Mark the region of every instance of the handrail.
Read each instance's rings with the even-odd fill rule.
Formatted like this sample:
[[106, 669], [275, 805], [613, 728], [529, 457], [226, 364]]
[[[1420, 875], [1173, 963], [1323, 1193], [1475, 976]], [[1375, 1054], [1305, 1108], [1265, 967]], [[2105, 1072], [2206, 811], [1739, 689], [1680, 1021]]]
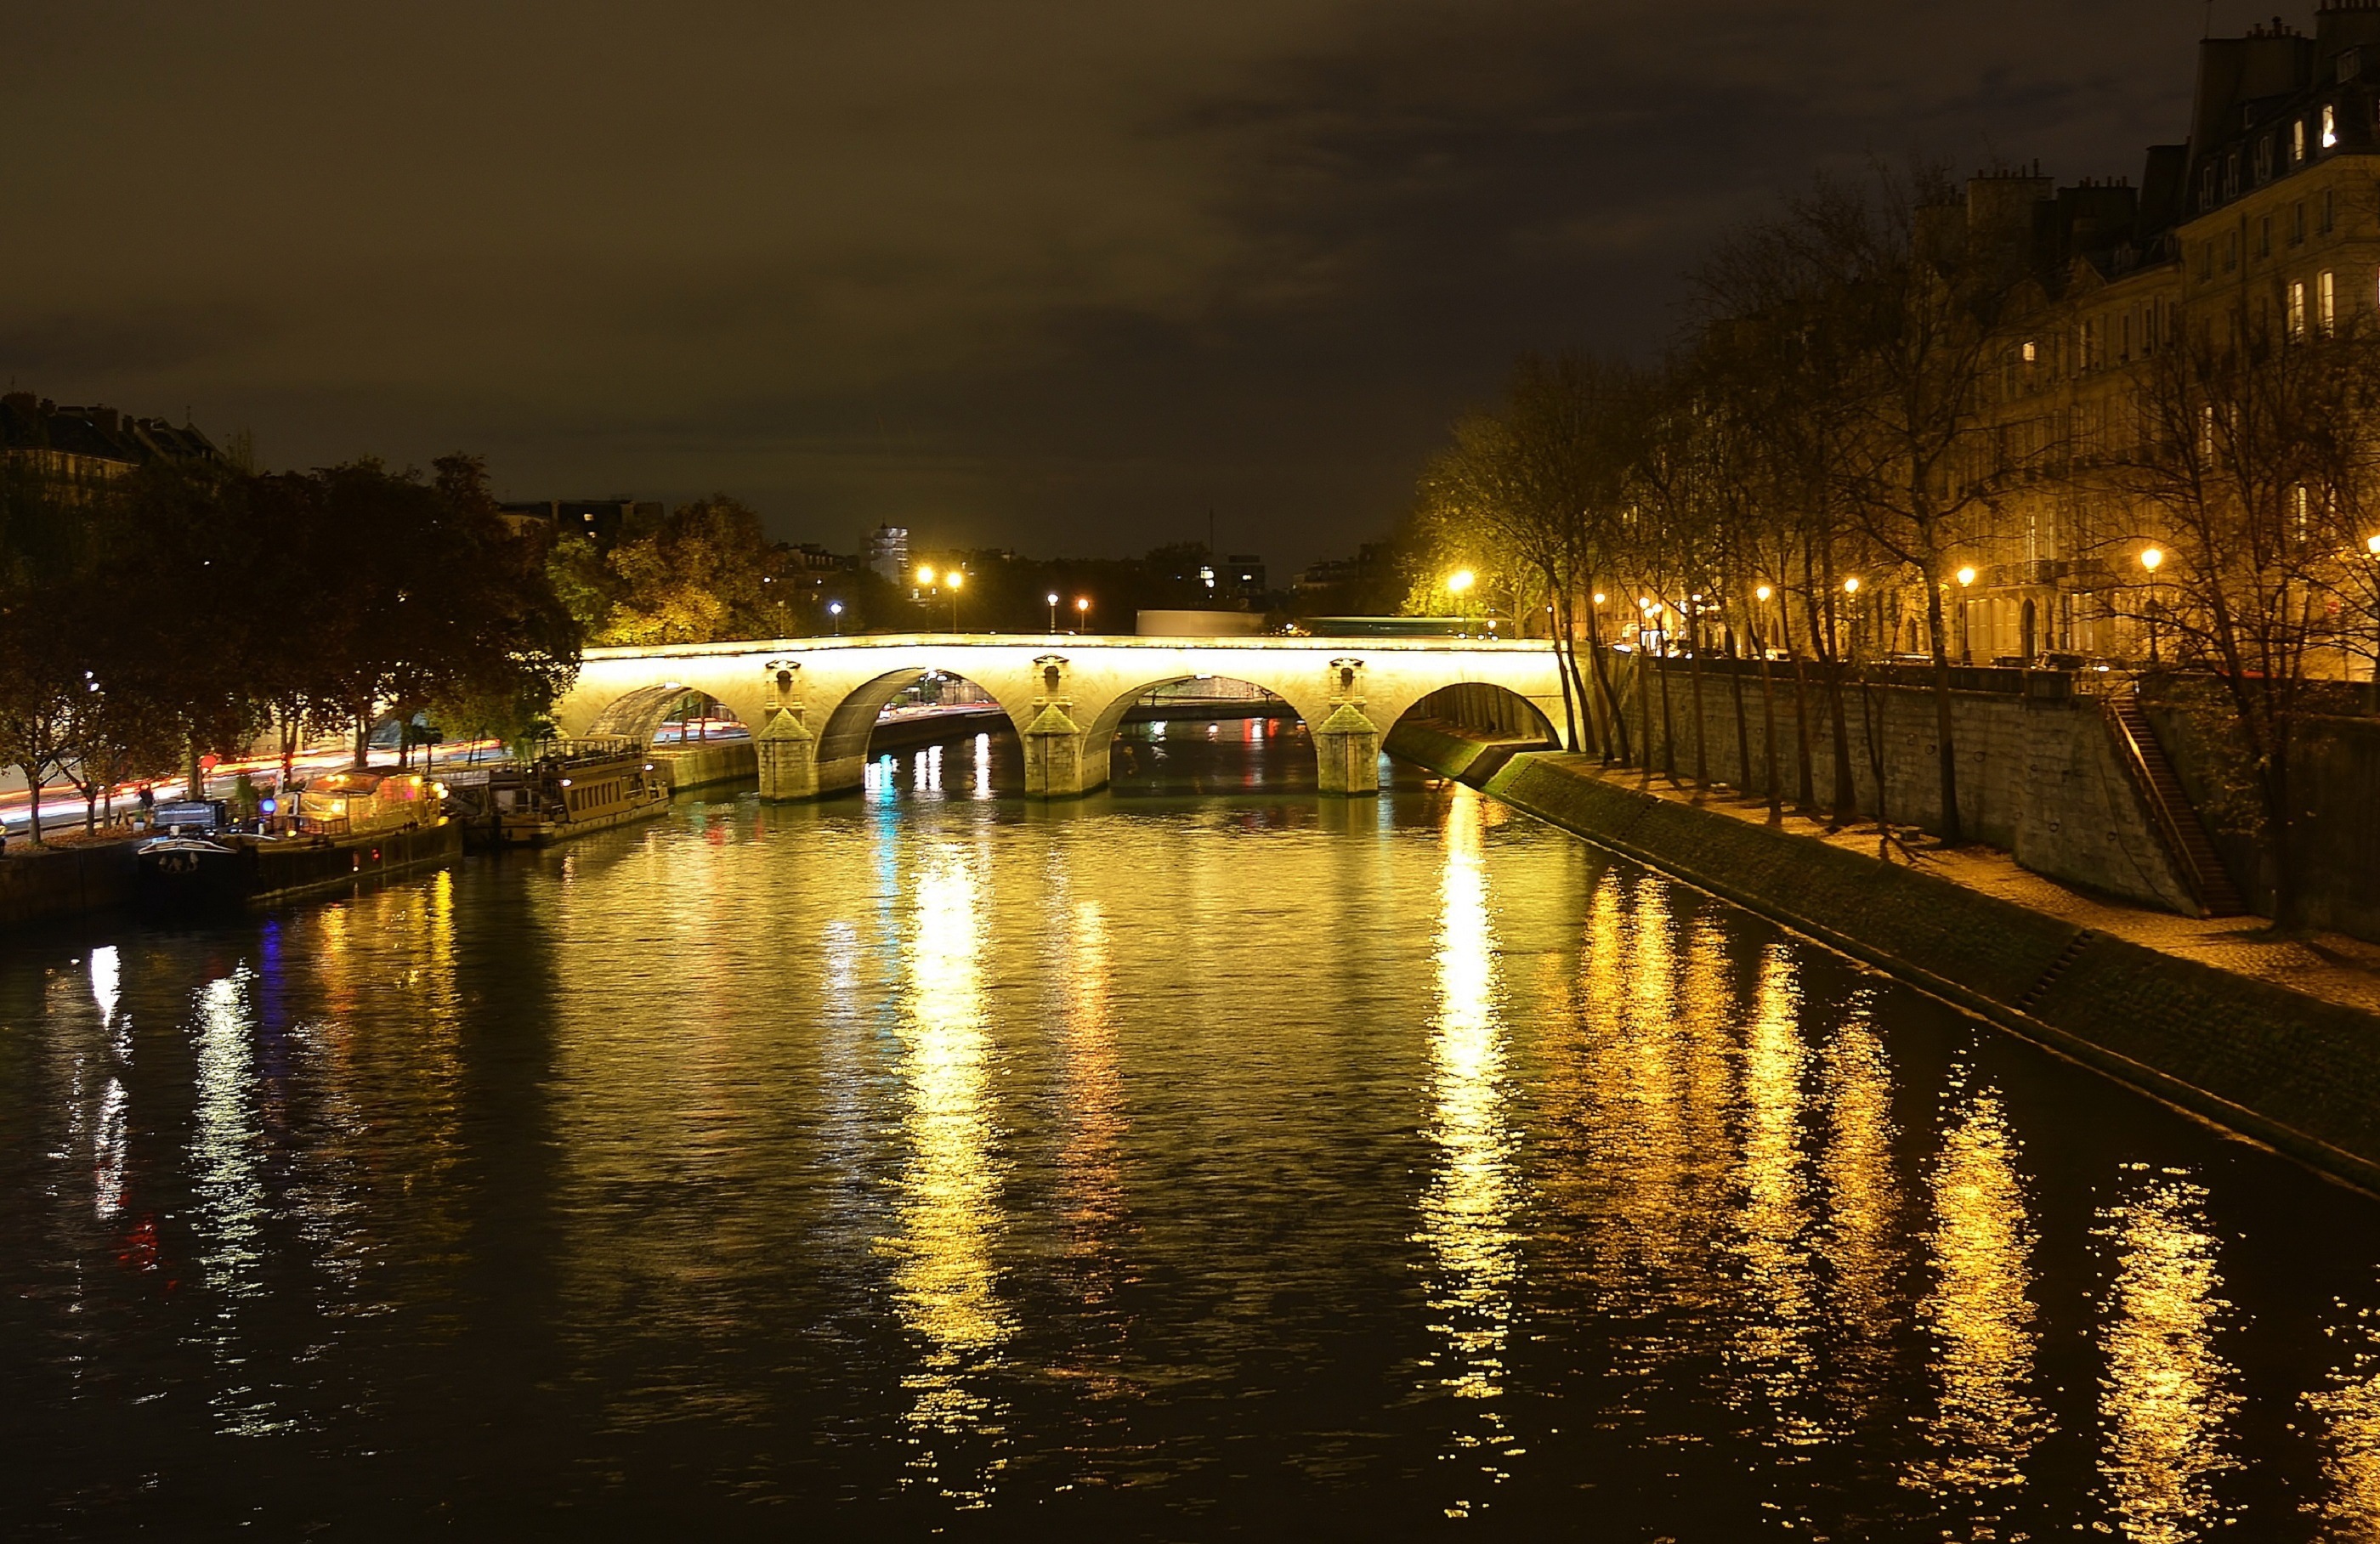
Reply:
[[2128, 772], [2145, 799], [2168, 850], [2185, 874], [2192, 893], [2203, 911], [2210, 911], [2211, 883], [2186, 838], [2180, 819], [2166, 799], [2150, 770], [2147, 754], [2119, 708], [2119, 694], [2110, 694], [2103, 699], [2103, 716], [2113, 730]]

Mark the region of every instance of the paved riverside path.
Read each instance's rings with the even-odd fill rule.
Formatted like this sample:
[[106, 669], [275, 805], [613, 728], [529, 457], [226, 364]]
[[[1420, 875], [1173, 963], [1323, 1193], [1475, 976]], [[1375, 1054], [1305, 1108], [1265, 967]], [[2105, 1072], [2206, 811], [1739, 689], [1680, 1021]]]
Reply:
[[[2367, 1013], [2380, 1014], [2380, 945], [2324, 932], [2295, 939], [2273, 936], [2266, 920], [2255, 917], [2200, 919], [2148, 909], [2080, 890], [2023, 868], [2006, 851], [1978, 844], [1946, 850], [1929, 838], [1895, 850], [1892, 860], [1998, 899], [2093, 931]], [[1601, 770], [1594, 774], [1631, 790], [1761, 826], [1771, 824], [1765, 801], [1742, 799], [1732, 788], [1702, 791], [1638, 771]], [[1879, 851], [1877, 826], [1865, 817], [1831, 833], [1824, 820], [1796, 814], [1789, 808], [1779, 826], [1788, 833], [1873, 857]], [[1578, 771], [1585, 758], [1573, 757], [1569, 764]]]

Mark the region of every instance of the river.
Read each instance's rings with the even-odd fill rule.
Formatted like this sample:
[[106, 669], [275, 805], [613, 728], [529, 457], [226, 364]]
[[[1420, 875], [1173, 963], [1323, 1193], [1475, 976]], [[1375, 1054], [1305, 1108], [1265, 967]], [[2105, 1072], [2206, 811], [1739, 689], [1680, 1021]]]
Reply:
[[862, 797], [802, 806], [689, 793], [662, 823], [267, 915], [169, 929], [116, 920], [0, 947], [0, 1533], [105, 1538], [148, 1526], [196, 1537], [793, 1534], [1588, 1536], [1607, 1539], [2358, 1538], [2380, 1532], [2380, 1237], [2374, 1203], [1475, 794], [1402, 770], [1378, 801], [1322, 801], [1293, 723], [1136, 730], [1110, 793], [1047, 807], [998, 794], [1014, 767], [965, 742], [877, 762]]

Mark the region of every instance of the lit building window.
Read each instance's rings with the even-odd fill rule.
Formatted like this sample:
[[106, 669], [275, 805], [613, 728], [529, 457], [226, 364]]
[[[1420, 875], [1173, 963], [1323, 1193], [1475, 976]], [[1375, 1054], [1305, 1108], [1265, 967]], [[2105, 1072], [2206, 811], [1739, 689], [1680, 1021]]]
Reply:
[[2292, 123], [2292, 141], [2291, 159], [2293, 163], [2301, 163], [2305, 160], [2307, 145], [2306, 123], [2302, 118]]
[[2288, 331], [2292, 337], [2302, 336], [2305, 329], [2306, 310], [2306, 286], [2302, 281], [2291, 281], [2288, 286]]
[[2326, 104], [2322, 110], [2321, 147], [2325, 149], [2336, 148], [2338, 141], [2335, 107]]
[[2316, 316], [2318, 328], [2326, 335], [2332, 332], [2336, 321], [2336, 295], [2335, 273], [2325, 270], [2318, 275], [2316, 285]]

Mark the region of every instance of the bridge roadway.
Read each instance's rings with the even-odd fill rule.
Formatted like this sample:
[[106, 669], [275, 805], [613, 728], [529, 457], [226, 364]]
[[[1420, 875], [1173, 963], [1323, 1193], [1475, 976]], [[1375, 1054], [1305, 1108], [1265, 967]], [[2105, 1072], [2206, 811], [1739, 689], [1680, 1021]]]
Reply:
[[800, 800], [859, 786], [879, 710], [922, 674], [933, 670], [970, 681], [998, 701], [1022, 738], [1028, 795], [1050, 799], [1082, 794], [1106, 784], [1112, 737], [1133, 702], [1154, 687], [1211, 676], [1244, 680], [1283, 697], [1309, 728], [1318, 754], [1319, 789], [1328, 794], [1376, 794], [1380, 744], [1399, 718], [1441, 689], [1462, 685], [1489, 686], [1500, 706], [1558, 742], [1564, 720], [1557, 661], [1548, 642], [1435, 638], [1282, 636], [1190, 638], [1059, 634], [900, 634], [589, 649], [576, 684], [556, 710], [565, 734], [621, 734], [648, 742], [687, 691], [706, 692], [754, 729], [762, 796]]

